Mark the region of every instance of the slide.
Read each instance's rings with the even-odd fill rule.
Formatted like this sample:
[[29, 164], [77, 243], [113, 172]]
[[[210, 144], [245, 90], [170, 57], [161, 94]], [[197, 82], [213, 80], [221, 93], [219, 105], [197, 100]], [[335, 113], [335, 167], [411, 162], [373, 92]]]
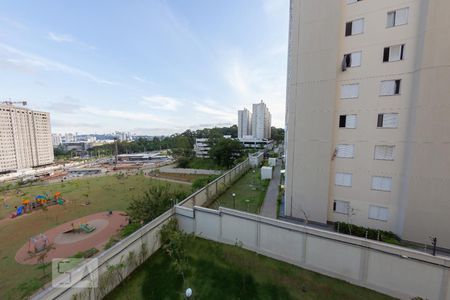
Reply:
[[23, 206], [19, 206], [17, 209], [16, 216], [19, 216], [23, 214], [23, 212], [24, 206], [22, 205]]

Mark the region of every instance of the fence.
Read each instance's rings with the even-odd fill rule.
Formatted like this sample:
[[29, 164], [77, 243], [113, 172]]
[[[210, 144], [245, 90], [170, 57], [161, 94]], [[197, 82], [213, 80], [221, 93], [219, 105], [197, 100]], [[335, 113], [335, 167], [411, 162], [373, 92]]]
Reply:
[[204, 206], [208, 204], [213, 200], [221, 193], [227, 189], [233, 182], [244, 174], [250, 167], [249, 160], [246, 160], [216, 179], [210, 183], [202, 189], [194, 193], [184, 200], [178, 204], [180, 206], [189, 207], [191, 208], [195, 206]]
[[[115, 245], [98, 256], [98, 261], [99, 287], [90, 289], [49, 287], [33, 296], [32, 299], [101, 299], [116, 287], [120, 283], [120, 279], [125, 277], [131, 273], [134, 269], [148, 258], [152, 254], [160, 248], [159, 232], [163, 225], [167, 223], [174, 215], [174, 209], [172, 208]], [[196, 205], [206, 205], [208, 201], [212, 200], [229, 185], [243, 174], [249, 169], [249, 164], [247, 159], [200, 190], [189, 196], [178, 204], [181, 206], [192, 207]], [[124, 268], [115, 271], [118, 276], [112, 277], [108, 270], [111, 267], [119, 265], [124, 262]], [[87, 280], [91, 277], [92, 273], [88, 273], [80, 280]], [[85, 265], [81, 265], [79, 269], [82, 272]], [[65, 279], [61, 278], [57, 281], [62, 283]]]
[[193, 208], [176, 206], [175, 213], [181, 228], [185, 231], [207, 239], [229, 244], [238, 244], [249, 250], [317, 272], [403, 299], [408, 299], [419, 296], [425, 299], [436, 300], [450, 300], [450, 281], [449, 277], [450, 259], [443, 257], [436, 257], [416, 251], [383, 243], [289, 223], [243, 212], [224, 208], [216, 210], [200, 207]]

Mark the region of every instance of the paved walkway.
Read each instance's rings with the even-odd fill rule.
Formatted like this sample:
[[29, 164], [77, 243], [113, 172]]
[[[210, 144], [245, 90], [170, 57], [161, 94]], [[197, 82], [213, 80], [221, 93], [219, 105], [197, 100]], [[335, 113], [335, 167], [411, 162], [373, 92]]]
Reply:
[[277, 202], [278, 194], [279, 190], [280, 178], [281, 163], [279, 159], [277, 159], [277, 164], [274, 169], [273, 176], [272, 180], [271, 180], [267, 190], [265, 198], [261, 210], [260, 215], [271, 218], [276, 219], [277, 217]]

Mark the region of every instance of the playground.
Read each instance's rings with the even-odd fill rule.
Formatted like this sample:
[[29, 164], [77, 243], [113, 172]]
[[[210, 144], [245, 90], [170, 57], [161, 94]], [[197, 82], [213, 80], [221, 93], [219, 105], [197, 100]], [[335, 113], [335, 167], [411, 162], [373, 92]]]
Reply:
[[[75, 229], [70, 226], [65, 228], [69, 230], [73, 229], [77, 230], [77, 223], [86, 223], [97, 228], [92, 232], [94, 239], [102, 239], [112, 225], [110, 219], [107, 227], [103, 227], [103, 221], [96, 221], [86, 218], [94, 214], [100, 213], [105, 215], [107, 211], [125, 211], [133, 198], [142, 197], [151, 186], [165, 184], [175, 190], [190, 191], [190, 186], [171, 182], [163, 182], [139, 175], [129, 176], [114, 176], [82, 178], [65, 182], [22, 187], [4, 191], [0, 196], [7, 199], [6, 203], [8, 207], [0, 205], [0, 299], [18, 299], [25, 298], [48, 282], [49, 278], [44, 276], [39, 264], [21, 263], [16, 262], [16, 254], [24, 245], [29, 243], [31, 238], [39, 237], [40, 234], [46, 234], [52, 230], [64, 224], [74, 224]], [[17, 213], [17, 208], [24, 204], [24, 198], [36, 203], [36, 196], [48, 194], [48, 198], [52, 199], [58, 191], [64, 201], [62, 205], [57, 203], [26, 211], [17, 217], [11, 218], [12, 215]], [[70, 240], [68, 245], [71, 247], [79, 242], [84, 243], [90, 242], [90, 236], [82, 241], [75, 241], [85, 235], [82, 232], [79, 236]], [[63, 249], [67, 236], [61, 236], [56, 239], [56, 248]], [[55, 244], [50, 235], [46, 237], [51, 241]], [[82, 251], [90, 250], [85, 247]], [[103, 251], [102, 246], [98, 250]], [[100, 220], [105, 218], [95, 218]]]
[[38, 263], [39, 255], [46, 251], [47, 247], [52, 246], [45, 258], [42, 262], [49, 262], [54, 258], [64, 258], [72, 256], [79, 252], [82, 252], [92, 248], [102, 249], [110, 237], [118, 232], [123, 226], [127, 225], [127, 216], [122, 212], [116, 210], [111, 212], [103, 212], [94, 214], [65, 223], [36, 236], [30, 238], [16, 253], [15, 259], [18, 263], [25, 264], [34, 264]]
[[39, 195], [35, 197], [34, 201], [27, 199], [28, 198], [23, 199], [21, 205], [14, 208], [17, 210], [10, 215], [11, 218], [15, 218], [34, 211], [38, 209], [55, 205], [63, 205], [65, 201], [62, 197], [60, 192], [56, 192], [53, 197], [49, 197], [48, 194], [43, 195]]

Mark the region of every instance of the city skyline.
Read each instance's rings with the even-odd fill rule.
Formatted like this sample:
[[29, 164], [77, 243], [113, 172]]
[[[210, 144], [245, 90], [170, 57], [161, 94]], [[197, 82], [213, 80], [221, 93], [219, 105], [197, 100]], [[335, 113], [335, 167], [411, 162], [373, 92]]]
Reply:
[[[0, 53], [2, 100], [27, 100], [30, 109], [49, 111], [52, 117], [52, 132], [106, 133], [118, 131], [129, 131], [138, 134], [165, 135], [192, 129], [237, 124], [236, 111], [239, 107], [248, 106], [260, 99], [265, 99], [272, 112], [274, 127], [284, 127], [285, 107], [285, 88], [287, 56], [288, 1], [254, 0], [252, 1], [212, 4], [205, 1], [196, 1], [195, 5], [178, 3], [171, 1], [154, 1], [150, 3], [126, 4], [99, 2], [81, 6], [75, 3], [50, 1], [26, 4], [12, 3], [0, 3], [0, 34], [2, 38]], [[100, 10], [104, 12], [100, 17], [94, 12]], [[133, 20], [124, 23], [119, 20]]]

